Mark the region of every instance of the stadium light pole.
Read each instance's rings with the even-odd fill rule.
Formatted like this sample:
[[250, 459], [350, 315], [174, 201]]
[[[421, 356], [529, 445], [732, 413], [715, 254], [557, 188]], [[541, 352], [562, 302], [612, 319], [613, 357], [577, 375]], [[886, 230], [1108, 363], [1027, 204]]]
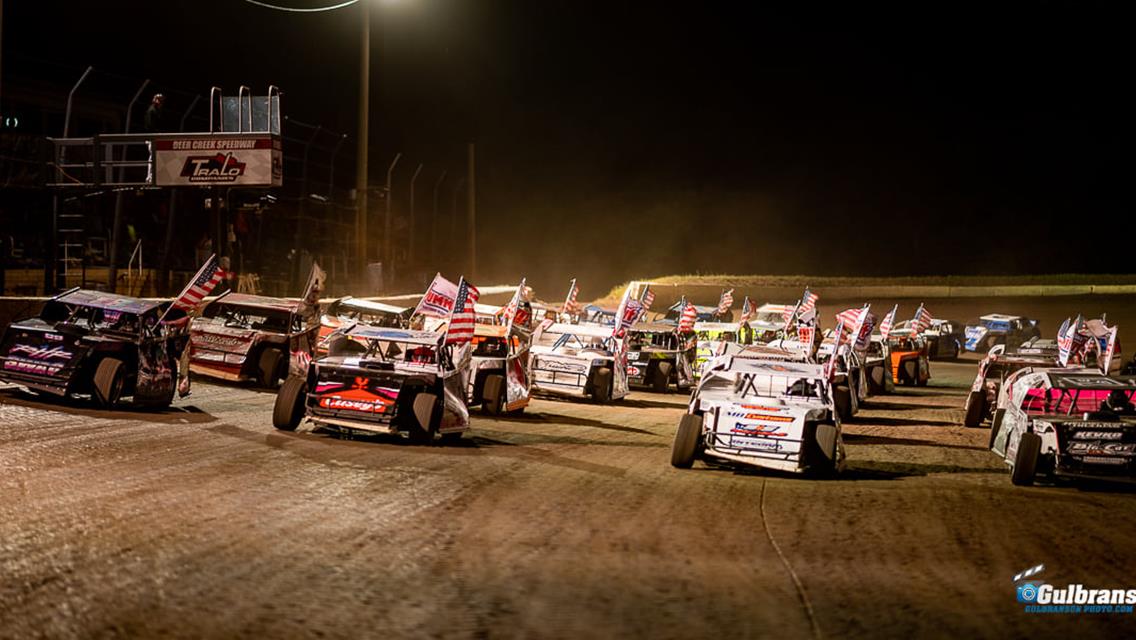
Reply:
[[368, 164], [369, 114], [370, 10], [370, 0], [359, 2], [361, 13], [361, 38], [359, 108], [359, 117], [357, 149], [357, 169], [355, 194], [356, 202], [355, 226], [356, 238], [356, 253], [361, 272], [366, 269], [367, 259]]

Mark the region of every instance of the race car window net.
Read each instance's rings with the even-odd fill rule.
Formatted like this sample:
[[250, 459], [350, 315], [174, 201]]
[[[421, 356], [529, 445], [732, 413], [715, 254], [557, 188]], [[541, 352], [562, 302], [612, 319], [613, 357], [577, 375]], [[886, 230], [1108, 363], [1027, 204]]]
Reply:
[[759, 375], [751, 373], [739, 373], [734, 379], [734, 392], [744, 398], [751, 395], [761, 397], [777, 397], [786, 396], [820, 398], [823, 391], [822, 387], [817, 381], [806, 378], [794, 378], [785, 376], [765, 375]]
[[[1105, 402], [1113, 389], [1085, 389], [1031, 388], [1026, 393], [1020, 408], [1029, 415], [1076, 415], [1088, 412], [1095, 412], [1107, 409]], [[1129, 389], [1124, 391], [1130, 403], [1136, 390]]]

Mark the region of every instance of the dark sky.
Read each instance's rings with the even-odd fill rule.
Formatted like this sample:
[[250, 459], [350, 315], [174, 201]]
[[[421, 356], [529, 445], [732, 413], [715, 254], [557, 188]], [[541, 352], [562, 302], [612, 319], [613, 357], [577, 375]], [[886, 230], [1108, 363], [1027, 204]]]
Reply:
[[[1133, 102], [1130, 96], [1132, 50], [1125, 20], [1106, 5], [1041, 2], [991, 7], [984, 4], [827, 9], [818, 5], [794, 14], [741, 2], [654, 3], [521, 0], [373, 0], [372, 147], [375, 167], [397, 150], [414, 160], [459, 171], [465, 141], [478, 143], [482, 263], [497, 278], [519, 270], [559, 280], [574, 275], [603, 281], [681, 272], [868, 274], [1132, 272], [1127, 245], [1135, 228], [1130, 190]], [[285, 89], [285, 114], [355, 135], [359, 44], [357, 7], [324, 14], [281, 14], [234, 0], [143, 2], [8, 1], [4, 24], [5, 74], [18, 73], [19, 55], [101, 68], [191, 89], [276, 84]], [[320, 0], [272, 0], [297, 7], [319, 5]]]

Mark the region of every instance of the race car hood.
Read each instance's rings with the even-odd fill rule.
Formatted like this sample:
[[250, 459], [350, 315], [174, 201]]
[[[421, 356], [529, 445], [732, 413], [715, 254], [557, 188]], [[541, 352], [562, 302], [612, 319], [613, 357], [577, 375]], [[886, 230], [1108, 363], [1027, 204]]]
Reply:
[[236, 354], [243, 357], [259, 340], [259, 332], [249, 329], [236, 328], [205, 322], [195, 322], [191, 324], [190, 337], [190, 342], [195, 355], [201, 352], [218, 352], [224, 354]]

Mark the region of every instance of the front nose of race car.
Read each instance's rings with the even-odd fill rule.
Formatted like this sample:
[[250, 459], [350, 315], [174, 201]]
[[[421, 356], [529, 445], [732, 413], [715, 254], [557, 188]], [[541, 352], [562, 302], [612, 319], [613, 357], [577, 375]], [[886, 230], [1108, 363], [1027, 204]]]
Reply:
[[979, 346], [988, 333], [988, 329], [984, 326], [979, 325], [975, 326], [967, 326], [964, 333], [965, 337], [965, 349], [969, 351], [977, 351]]

